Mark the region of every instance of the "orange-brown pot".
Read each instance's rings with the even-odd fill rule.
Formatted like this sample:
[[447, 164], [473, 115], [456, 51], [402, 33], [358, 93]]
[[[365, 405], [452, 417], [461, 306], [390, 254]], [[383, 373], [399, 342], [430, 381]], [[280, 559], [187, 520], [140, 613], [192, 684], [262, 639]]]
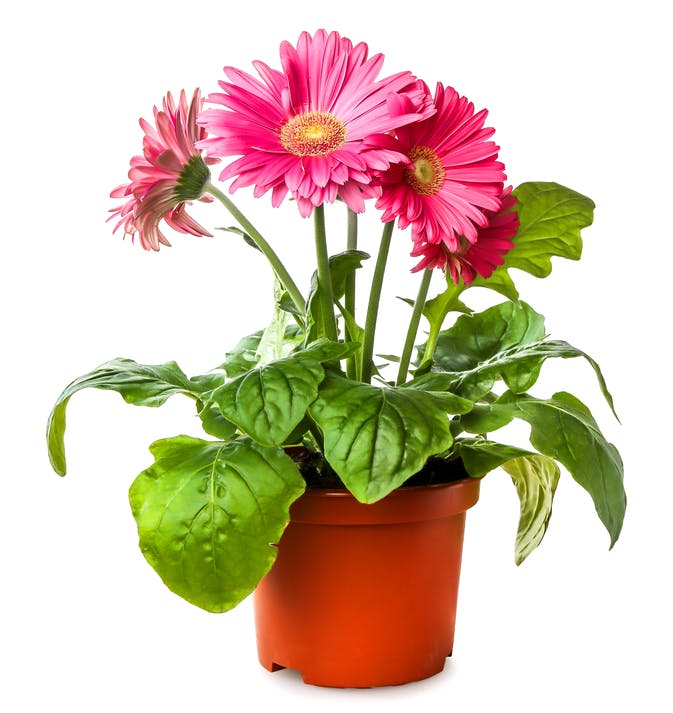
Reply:
[[298, 669], [305, 683], [337, 687], [368, 687], [400, 684], [429, 677], [443, 670], [446, 657], [452, 654], [457, 596], [466, 510], [477, 502], [480, 480], [468, 479], [448, 484], [401, 488], [371, 506], [360, 503], [346, 490], [309, 490], [291, 506], [291, 521], [280, 540], [277, 561], [255, 590], [254, 601], [259, 662], [270, 671], [286, 668]]

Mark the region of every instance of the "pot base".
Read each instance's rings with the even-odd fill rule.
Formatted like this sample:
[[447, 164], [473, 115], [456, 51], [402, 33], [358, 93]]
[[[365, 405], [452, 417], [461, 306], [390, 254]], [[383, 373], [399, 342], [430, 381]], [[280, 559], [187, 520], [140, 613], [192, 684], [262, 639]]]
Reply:
[[[417, 681], [429, 678], [440, 673], [444, 670], [446, 659], [442, 659], [438, 667], [428, 668], [427, 672], [423, 674], [417, 672], [412, 680], [405, 676], [399, 680], [394, 680], [387, 678], [384, 682], [380, 683], [374, 682], [371, 676], [367, 678], [367, 683], [357, 683], [352, 681], [349, 683], [334, 683], [334, 671], [322, 671], [319, 669], [302, 670], [297, 672], [301, 675], [302, 680], [305, 684], [323, 687], [342, 688], [368, 688], [397, 685], [403, 685], [413, 681]], [[278, 664], [274, 662], [265, 662], [260, 656], [259, 660], [262, 667], [271, 672], [282, 670], [289, 668]]]
[[363, 505], [345, 492], [309, 492], [292, 505], [291, 520], [281, 540], [275, 564], [259, 584], [254, 596], [259, 661], [269, 672], [288, 667], [299, 671], [305, 683], [322, 686], [364, 688], [400, 684], [423, 679], [441, 672], [453, 649], [457, 592], [466, 509], [477, 501], [479, 480], [468, 480], [448, 485], [401, 489], [373, 505]]

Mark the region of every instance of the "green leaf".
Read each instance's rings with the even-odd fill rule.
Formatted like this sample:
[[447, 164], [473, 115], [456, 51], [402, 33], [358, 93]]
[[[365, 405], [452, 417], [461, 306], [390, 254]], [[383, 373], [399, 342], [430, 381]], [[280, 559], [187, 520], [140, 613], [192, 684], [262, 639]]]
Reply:
[[302, 420], [310, 403], [317, 397], [319, 384], [324, 379], [324, 370], [320, 363], [340, 358], [357, 349], [357, 345], [333, 343], [323, 339], [318, 341], [304, 350], [285, 358], [263, 365], [204, 395], [205, 404], [215, 403], [225, 418], [233, 423], [259, 443], [266, 445], [282, 444]]
[[491, 404], [481, 405], [475, 405], [470, 412], [460, 416], [459, 426], [454, 427], [454, 434], [463, 430], [469, 433], [484, 435], [504, 427], [510, 423], [514, 417], [512, 410], [508, 405], [503, 406], [502, 402], [502, 396], [498, 400]]
[[422, 313], [429, 322], [429, 332], [427, 344], [417, 347], [419, 354], [419, 360], [417, 364], [423, 361], [426, 354], [426, 346], [430, 344], [430, 353], [432, 353], [441, 329], [446, 318], [450, 311], [456, 311], [468, 314], [472, 311], [458, 299], [462, 292], [467, 288], [463, 285], [457, 285], [447, 276], [447, 286], [446, 290], [425, 303]]
[[560, 474], [559, 466], [550, 458], [519, 448], [482, 439], [458, 439], [454, 444], [453, 452], [460, 457], [466, 470], [471, 477], [482, 477], [498, 467], [502, 467], [511, 477], [515, 485], [520, 501], [520, 515], [515, 548], [515, 562], [520, 565], [530, 553], [539, 545], [546, 531], [551, 514], [553, 498]]
[[232, 226], [228, 227], [221, 227], [217, 229], [238, 235], [251, 247], [261, 252], [261, 250], [257, 244], [254, 240], [249, 234], [237, 227]]
[[[217, 368], [223, 369], [228, 377], [232, 379], [245, 374], [257, 366], [261, 359], [260, 346], [265, 330], [260, 330], [241, 339], [235, 347], [225, 355], [225, 362]], [[290, 324], [285, 327], [281, 350], [287, 354], [302, 341], [302, 332], [298, 326]]]
[[[362, 261], [371, 257], [367, 253], [356, 250], [349, 250], [329, 257], [329, 266], [332, 283], [333, 297], [335, 304], [342, 299], [345, 293], [348, 278], [354, 271], [362, 266]], [[318, 276], [317, 271], [313, 273], [307, 304], [306, 322], [307, 330], [305, 342], [309, 343], [321, 336], [320, 328], [320, 308], [321, 300], [319, 290]]]
[[433, 384], [440, 387], [436, 389], [431, 388], [432, 384], [429, 379], [413, 380], [399, 387], [422, 391], [427, 397], [431, 399], [447, 414], [465, 414], [471, 411], [474, 407], [474, 403], [468, 399], [462, 397], [443, 389], [438, 383]]
[[527, 455], [504, 462], [501, 467], [512, 477], [520, 500], [520, 515], [515, 547], [515, 562], [519, 566], [540, 543], [546, 532], [551, 515], [554, 495], [560, 475], [559, 468], [555, 461], [542, 455]]
[[556, 183], [542, 182], [521, 183], [513, 192], [517, 199], [516, 209], [520, 224], [519, 230], [512, 240], [514, 247], [505, 257], [504, 269], [518, 268], [538, 277], [547, 277], [552, 271], [551, 256], [557, 256], [577, 261], [581, 256], [582, 248], [581, 229], [590, 226], [593, 221], [594, 203], [588, 197]]
[[[358, 325], [350, 312], [338, 301], [336, 303], [344, 321], [346, 334], [350, 342], [355, 343], [362, 344], [364, 340], [364, 329]], [[355, 380], [360, 381], [362, 374], [362, 351], [360, 350], [355, 353], [354, 359], [355, 365]], [[372, 373], [377, 373], [376, 368], [372, 361]]]
[[257, 364], [260, 365], [285, 357], [305, 340], [303, 330], [290, 322], [290, 314], [281, 307], [282, 298], [286, 294], [283, 287], [277, 278], [274, 284], [274, 311], [273, 316], [269, 324], [262, 334], [256, 352]]
[[210, 442], [184, 436], [154, 442], [150, 448], [156, 462], [136, 478], [129, 493], [132, 510], [137, 523], [141, 549], [149, 564], [155, 569], [169, 589], [193, 604], [214, 613], [231, 609], [251, 593], [272, 565], [277, 553], [277, 544], [289, 519], [289, 507], [304, 490], [304, 482], [292, 460], [281, 449], [263, 447], [244, 437], [226, 444]]
[[615, 544], [621, 531], [626, 505], [626, 498], [623, 485], [623, 464], [617, 449], [605, 439], [588, 408], [574, 396], [565, 392], [558, 392], [550, 400], [539, 400], [527, 395], [504, 394], [495, 408], [508, 409], [512, 415], [527, 421], [531, 427], [531, 444], [541, 453], [561, 462], [578, 483], [588, 491], [594, 502], [598, 515], [611, 536], [611, 547]]
[[513, 393], [524, 393], [537, 381], [542, 364], [549, 358], [570, 358], [583, 357], [593, 368], [604, 396], [616, 417], [613, 400], [597, 362], [584, 352], [563, 341], [548, 340], [525, 344], [502, 351], [461, 376], [453, 383], [451, 388], [458, 392], [490, 391], [496, 378], [501, 378]]
[[551, 182], [529, 182], [522, 184], [512, 192], [517, 198], [516, 210], [520, 224], [517, 233], [512, 239], [514, 246], [505, 256], [504, 264], [497, 268], [489, 278], [477, 277], [472, 283], [471, 287], [483, 287], [491, 289], [514, 301], [520, 298], [508, 270], [515, 267], [538, 277], [547, 277], [552, 271], [551, 257], [557, 256], [577, 260], [581, 257], [582, 247], [581, 230], [591, 225], [593, 218], [594, 203], [589, 198], [559, 184]]
[[143, 365], [129, 359], [119, 358], [107, 362], [70, 383], [59, 397], [49, 417], [47, 427], [47, 437], [50, 462], [58, 475], [66, 475], [66, 465], [64, 443], [64, 437], [66, 426], [66, 407], [71, 397], [77, 392], [85, 388], [94, 388], [117, 391], [127, 403], [152, 407], [159, 407], [172, 395], [180, 393], [196, 398], [199, 393], [197, 386], [188, 379], [174, 361], [158, 365]]
[[225, 361], [219, 368], [223, 369], [229, 378], [234, 378], [246, 373], [256, 366], [259, 359], [257, 352], [264, 330], [259, 330], [251, 334], [242, 338], [233, 349], [225, 354]]
[[236, 434], [237, 429], [235, 425], [224, 417], [216, 404], [211, 403], [207, 403], [199, 399], [197, 403], [198, 414], [205, 432], [210, 435], [225, 441], [231, 440]]
[[540, 340], [545, 336], [544, 318], [524, 302], [505, 302], [478, 313], [460, 316], [452, 327], [440, 332], [433, 358], [435, 367], [445, 372], [461, 372], [473, 369], [486, 360], [507, 349]]
[[[442, 325], [446, 317], [450, 311], [455, 311], [467, 314], [472, 313], [471, 309], [461, 302], [458, 298], [465, 288], [464, 286], [458, 286], [447, 276], [447, 289], [433, 298], [426, 301], [422, 313], [429, 322], [431, 330], [440, 331]], [[411, 307], [415, 303], [411, 300]]]
[[455, 440], [453, 452], [462, 459], [465, 469], [470, 476], [480, 478], [511, 460], [527, 456], [535, 455], [531, 451], [483, 439], [476, 439], [463, 438]]
[[519, 293], [505, 266], [501, 266], [494, 271], [487, 279], [479, 276], [471, 283], [470, 287], [482, 287], [490, 289], [502, 295], [508, 299], [515, 302], [519, 300]]
[[357, 250], [348, 250], [330, 257], [329, 262], [330, 272], [332, 281], [333, 295], [335, 300], [341, 300], [345, 294], [348, 277], [356, 270], [362, 267], [362, 262], [371, 257], [368, 253]]
[[431, 396], [415, 389], [403, 388], [379, 388], [328, 374], [320, 387], [319, 396], [309, 409], [309, 413], [321, 430], [324, 438], [324, 456], [331, 466], [359, 501], [370, 503], [381, 499], [421, 469], [429, 456], [445, 451], [452, 443], [449, 421], [445, 412]]

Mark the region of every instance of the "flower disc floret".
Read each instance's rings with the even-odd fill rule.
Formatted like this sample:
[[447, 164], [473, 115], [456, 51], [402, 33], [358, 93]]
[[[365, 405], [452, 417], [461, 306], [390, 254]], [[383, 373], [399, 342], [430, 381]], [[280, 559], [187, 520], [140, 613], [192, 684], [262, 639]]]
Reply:
[[426, 146], [414, 146], [409, 150], [408, 157], [413, 165], [405, 169], [405, 180], [412, 190], [421, 195], [432, 196], [440, 190], [444, 183], [445, 171], [438, 155], [430, 148]]
[[313, 156], [323, 156], [330, 153], [343, 146], [346, 140], [346, 128], [343, 122], [329, 112], [320, 112], [312, 111], [292, 117], [281, 129], [280, 136], [283, 147], [288, 151], [296, 156], [302, 157]]

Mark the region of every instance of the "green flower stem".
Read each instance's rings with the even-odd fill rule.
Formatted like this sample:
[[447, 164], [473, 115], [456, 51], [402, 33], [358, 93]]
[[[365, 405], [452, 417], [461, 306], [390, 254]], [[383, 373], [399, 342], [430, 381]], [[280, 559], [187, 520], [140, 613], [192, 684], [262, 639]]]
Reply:
[[423, 310], [432, 276], [432, 270], [426, 269], [423, 274], [417, 297], [414, 305], [399, 366], [398, 376], [396, 383], [398, 386], [405, 383], [412, 354]]
[[372, 374], [372, 363], [375, 333], [382, 285], [395, 221], [385, 223], [376, 262], [370, 293], [366, 318], [364, 338], [362, 349], [362, 383], [370, 383]]
[[208, 182], [203, 190], [218, 199], [251, 237], [268, 260], [282, 285], [289, 295], [300, 314], [305, 314], [306, 304], [304, 298], [279, 257], [259, 232], [224, 193]]
[[[357, 250], [358, 226], [358, 218], [356, 213], [350, 209], [347, 210], [347, 250]], [[345, 308], [355, 319], [356, 270], [354, 270], [347, 276], [345, 291]], [[356, 359], [353, 354], [347, 361], [346, 366], [347, 376], [351, 379], [356, 380]]]
[[321, 293], [321, 311], [324, 333], [327, 338], [333, 341], [338, 341], [338, 334], [334, 309], [334, 300], [327, 245], [324, 212], [324, 207], [321, 205], [314, 208], [315, 243], [316, 249], [318, 280]]

